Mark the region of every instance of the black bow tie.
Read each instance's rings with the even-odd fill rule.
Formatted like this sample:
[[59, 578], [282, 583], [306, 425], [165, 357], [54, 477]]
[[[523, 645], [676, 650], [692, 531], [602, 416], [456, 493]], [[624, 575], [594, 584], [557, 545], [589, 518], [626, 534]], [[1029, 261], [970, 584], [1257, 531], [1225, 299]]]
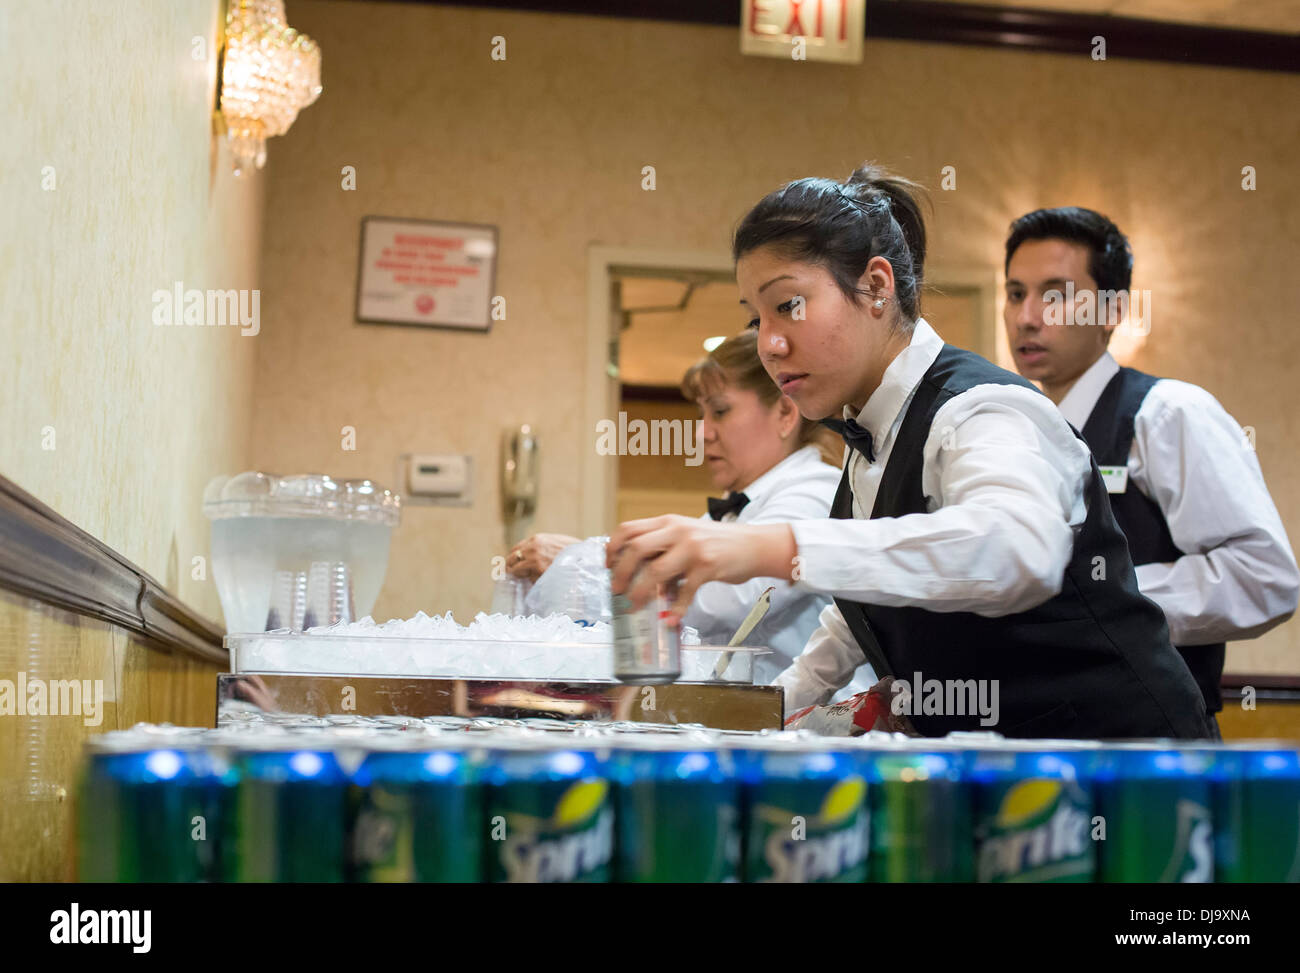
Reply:
[[708, 498], [708, 512], [710, 517], [716, 521], [721, 520], [728, 513], [739, 513], [751, 500], [742, 492], [729, 494], [726, 498]]
[[864, 455], [869, 462], [874, 462], [873, 442], [871, 433], [852, 418], [846, 419], [824, 418], [819, 422], [838, 433], [849, 447]]

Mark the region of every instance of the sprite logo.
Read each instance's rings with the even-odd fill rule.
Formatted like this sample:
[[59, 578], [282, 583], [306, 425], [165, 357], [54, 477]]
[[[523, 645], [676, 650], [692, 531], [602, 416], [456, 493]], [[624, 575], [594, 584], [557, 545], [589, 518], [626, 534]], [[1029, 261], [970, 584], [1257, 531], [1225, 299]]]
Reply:
[[761, 804], [755, 810], [756, 815], [772, 827], [763, 844], [763, 857], [772, 874], [763, 881], [787, 883], [817, 882], [838, 878], [865, 863], [869, 847], [869, 816], [865, 806], [866, 782], [860, 777], [852, 776], [840, 780], [825, 795], [818, 813], [806, 821], [807, 835], [790, 826], [795, 817], [789, 810]]
[[1177, 802], [1176, 809], [1176, 832], [1174, 844], [1168, 864], [1159, 881], [1163, 882], [1208, 883], [1213, 881], [1213, 829], [1208, 809], [1198, 802], [1184, 799]]
[[583, 780], [570, 785], [557, 803], [554, 814], [547, 820], [517, 813], [507, 814], [508, 836], [502, 844], [500, 859], [508, 882], [572, 882], [587, 873], [606, 866], [611, 858], [614, 826], [613, 814], [608, 802], [608, 783], [603, 780]]
[[1089, 815], [1085, 796], [1072, 783], [1050, 779], [1028, 779], [1012, 785], [1004, 795], [992, 820], [985, 823], [978, 855], [977, 874], [979, 882], [1020, 881], [1045, 881], [1090, 873], [1093, 868], [1093, 852], [1088, 835]]

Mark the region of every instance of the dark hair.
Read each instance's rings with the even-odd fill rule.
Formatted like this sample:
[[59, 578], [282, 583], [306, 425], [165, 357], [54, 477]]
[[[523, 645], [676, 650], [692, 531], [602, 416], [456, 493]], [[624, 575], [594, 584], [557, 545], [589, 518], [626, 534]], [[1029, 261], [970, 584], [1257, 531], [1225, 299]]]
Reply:
[[1115, 224], [1105, 216], [1092, 210], [1078, 207], [1059, 207], [1037, 210], [1020, 217], [1011, 224], [1006, 246], [1005, 272], [1016, 249], [1027, 240], [1059, 239], [1085, 246], [1089, 249], [1088, 270], [1099, 290], [1122, 292], [1130, 289], [1133, 260], [1131, 249], [1127, 239]]
[[919, 185], [868, 162], [854, 171], [845, 184], [823, 178], [807, 178], [793, 181], [765, 196], [742, 220], [734, 233], [732, 250], [734, 260], [759, 247], [772, 246], [785, 257], [817, 264], [829, 270], [840, 290], [856, 305], [868, 293], [857, 286], [869, 260], [877, 255], [889, 261], [895, 278], [895, 298], [908, 328], [918, 318], [927, 237], [919, 202], [924, 192]]
[[[690, 401], [698, 401], [724, 385], [753, 391], [765, 407], [771, 409], [781, 400], [782, 392], [765, 370], [757, 351], [758, 333], [751, 329], [729, 338], [689, 368], [684, 375], [680, 386], [682, 394]], [[799, 415], [797, 446], [813, 445], [818, 447], [822, 460], [839, 467], [843, 454], [843, 440], [816, 421]]]

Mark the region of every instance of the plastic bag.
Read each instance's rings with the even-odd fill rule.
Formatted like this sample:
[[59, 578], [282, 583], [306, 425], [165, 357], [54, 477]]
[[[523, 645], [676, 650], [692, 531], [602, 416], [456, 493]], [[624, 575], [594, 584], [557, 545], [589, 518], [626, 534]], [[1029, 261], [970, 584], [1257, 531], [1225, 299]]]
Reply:
[[[524, 598], [522, 614], [545, 616], [556, 613], [565, 615], [580, 624], [592, 625], [598, 622], [612, 623], [612, 596], [610, 588], [610, 572], [605, 566], [605, 552], [608, 536], [590, 537], [564, 548], [544, 573], [534, 582]], [[697, 629], [684, 625], [679, 628], [679, 644], [685, 646], [700, 645]]]
[[605, 546], [609, 537], [599, 536], [589, 538], [564, 548], [548, 568], [534, 583], [524, 599], [524, 613], [543, 616], [554, 613], [564, 614], [581, 623], [612, 622], [610, 572], [605, 566]]
[[526, 598], [533, 585], [531, 580], [508, 575], [495, 583], [490, 610], [490, 614], [498, 614], [515, 616], [527, 614], [525, 607]]

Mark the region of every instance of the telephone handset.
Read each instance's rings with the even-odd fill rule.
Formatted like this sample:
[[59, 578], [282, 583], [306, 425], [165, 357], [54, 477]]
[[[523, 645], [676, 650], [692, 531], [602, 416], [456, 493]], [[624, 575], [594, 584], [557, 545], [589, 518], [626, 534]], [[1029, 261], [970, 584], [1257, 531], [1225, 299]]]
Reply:
[[531, 426], [526, 424], [502, 434], [502, 497], [508, 535], [516, 542], [526, 536], [526, 521], [530, 521], [536, 509], [539, 461], [539, 441]]

